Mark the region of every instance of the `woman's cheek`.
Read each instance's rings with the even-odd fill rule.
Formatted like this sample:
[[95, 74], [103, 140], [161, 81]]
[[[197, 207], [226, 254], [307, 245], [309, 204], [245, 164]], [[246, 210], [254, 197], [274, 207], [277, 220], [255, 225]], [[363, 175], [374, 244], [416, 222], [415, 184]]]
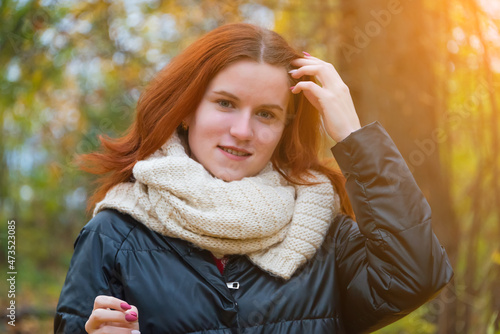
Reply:
[[263, 145], [277, 145], [282, 135], [284, 127], [282, 124], [270, 124], [269, 126], [265, 126], [259, 131], [260, 133], [259, 137], [260, 141]]
[[230, 124], [231, 120], [231, 113], [222, 111], [216, 109], [211, 112], [212, 113], [207, 113], [206, 122], [214, 125], [219, 127], [225, 124]]

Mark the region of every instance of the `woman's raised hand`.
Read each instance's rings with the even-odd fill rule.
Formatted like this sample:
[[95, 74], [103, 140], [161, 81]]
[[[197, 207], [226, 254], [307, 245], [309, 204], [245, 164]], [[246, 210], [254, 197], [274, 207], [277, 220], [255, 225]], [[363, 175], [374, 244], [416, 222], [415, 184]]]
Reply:
[[110, 296], [100, 295], [95, 298], [94, 307], [91, 315], [85, 325], [85, 330], [90, 334], [140, 334], [138, 320], [138, 311], [136, 307], [130, 305], [126, 302], [117, 298]]
[[290, 74], [293, 78], [298, 79], [305, 75], [314, 76], [320, 85], [312, 81], [301, 81], [291, 88], [293, 94], [297, 94], [303, 92], [305, 96], [315, 108], [319, 110], [322, 116], [325, 128], [330, 137], [337, 142], [341, 141], [351, 133], [361, 128], [360, 122], [358, 117], [348, 88], [339, 75], [333, 65], [310, 55], [304, 51], [304, 58], [295, 59], [290, 63], [298, 69], [290, 71]]

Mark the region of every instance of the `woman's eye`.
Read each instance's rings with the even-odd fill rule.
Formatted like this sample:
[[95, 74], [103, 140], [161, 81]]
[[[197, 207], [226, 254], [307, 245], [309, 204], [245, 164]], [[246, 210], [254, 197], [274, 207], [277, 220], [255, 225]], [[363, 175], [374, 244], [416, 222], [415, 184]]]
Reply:
[[219, 106], [223, 107], [224, 108], [232, 108], [233, 106], [233, 105], [230, 101], [226, 100], [218, 100], [217, 102]]
[[263, 111], [258, 112], [258, 115], [263, 118], [268, 119], [272, 119], [274, 118], [274, 114], [271, 112], [265, 110], [261, 110]]

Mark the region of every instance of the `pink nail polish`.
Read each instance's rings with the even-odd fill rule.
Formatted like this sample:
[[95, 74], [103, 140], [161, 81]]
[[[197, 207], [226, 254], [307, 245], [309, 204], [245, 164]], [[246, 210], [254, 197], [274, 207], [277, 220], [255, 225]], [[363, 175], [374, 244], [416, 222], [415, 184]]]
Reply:
[[134, 316], [130, 314], [126, 314], [125, 317], [126, 320], [130, 322], [133, 322], [137, 320], [137, 316]]
[[127, 310], [131, 309], [131, 306], [127, 303], [126, 302], [122, 302], [120, 305], [120, 306], [123, 310]]
[[292, 86], [291, 85], [290, 90], [292, 90], [296, 87], [294, 86]]
[[128, 313], [134, 316], [137, 317], [137, 313], [133, 311], [131, 311]]
[[312, 56], [307, 52], [303, 51], [303, 54], [306, 56]]

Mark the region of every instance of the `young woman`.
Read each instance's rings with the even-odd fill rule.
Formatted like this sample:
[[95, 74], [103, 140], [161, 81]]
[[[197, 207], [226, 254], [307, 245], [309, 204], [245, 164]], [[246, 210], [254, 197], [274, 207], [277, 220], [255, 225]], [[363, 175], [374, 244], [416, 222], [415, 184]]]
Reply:
[[[55, 333], [177, 333], [353, 333], [373, 331], [404, 316], [434, 296], [453, 276], [445, 253], [432, 231], [430, 209], [391, 139], [378, 122], [361, 127], [348, 90], [333, 66], [306, 53], [298, 55], [277, 33], [248, 24], [230, 24], [213, 30], [172, 60], [143, 93], [138, 103], [136, 119], [125, 136], [115, 140], [102, 139], [102, 151], [82, 157], [89, 171], [103, 176], [101, 185], [91, 201], [95, 216], [82, 230], [75, 244], [75, 250], [58, 305], [55, 326]], [[335, 172], [318, 159], [321, 129], [337, 142], [332, 151], [343, 173]]]

